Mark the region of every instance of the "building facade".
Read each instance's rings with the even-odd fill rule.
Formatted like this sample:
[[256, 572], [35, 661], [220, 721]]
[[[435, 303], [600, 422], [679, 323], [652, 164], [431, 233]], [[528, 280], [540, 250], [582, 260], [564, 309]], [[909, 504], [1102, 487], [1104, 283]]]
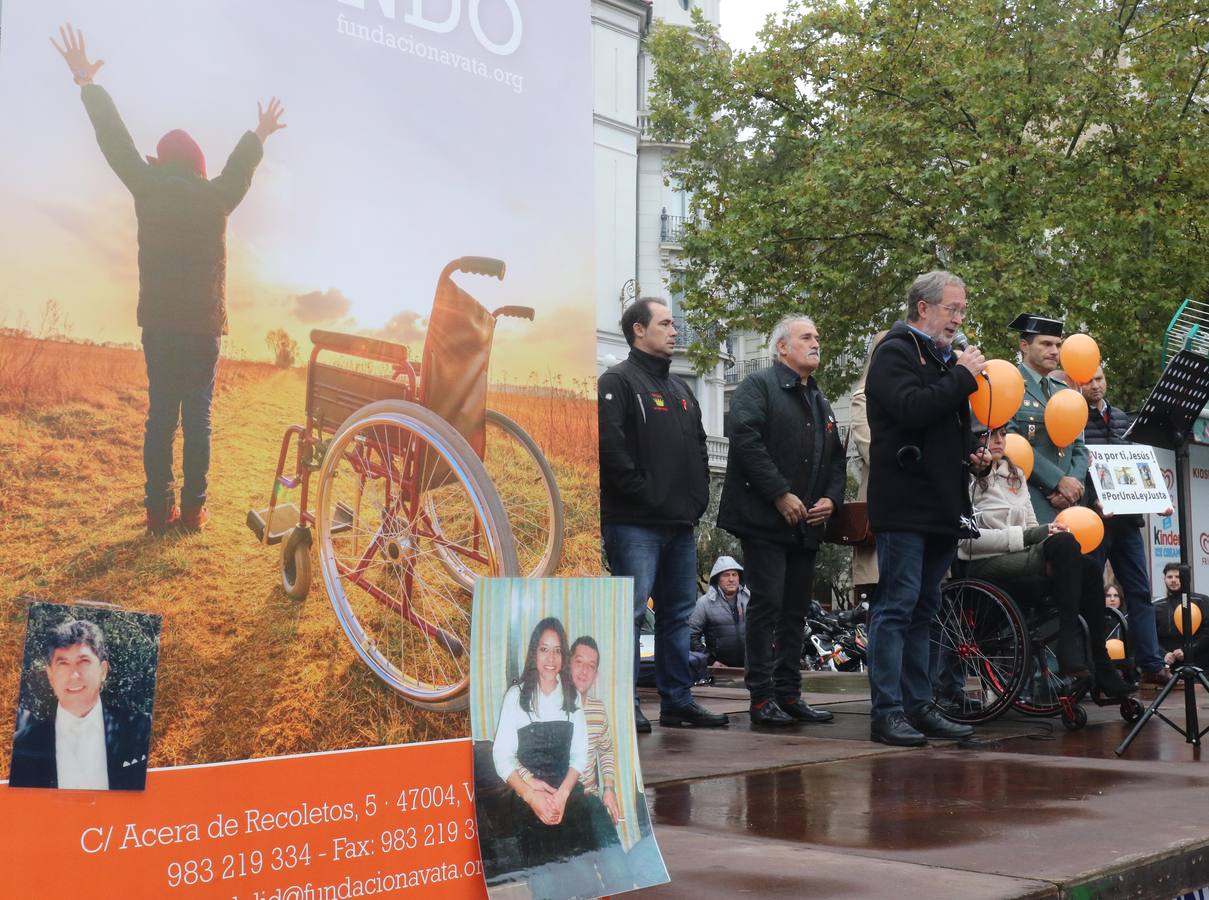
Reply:
[[[681, 256], [680, 230], [690, 212], [688, 196], [674, 184], [666, 183], [665, 160], [678, 146], [654, 141], [649, 133], [648, 87], [653, 71], [642, 41], [656, 19], [688, 27], [693, 7], [699, 7], [709, 21], [718, 24], [720, 0], [593, 0], [594, 148], [597, 253], [596, 257], [597, 361], [599, 373], [627, 355], [628, 348], [618, 326], [623, 308], [637, 296], [661, 297], [672, 309], [684, 347], [693, 337], [684, 323], [680, 300], [669, 283]], [[703, 375], [696, 373], [682, 349], [677, 350], [672, 369], [690, 384], [701, 405], [710, 448], [711, 466], [719, 472], [725, 468], [726, 446], [724, 423], [728, 358]]]

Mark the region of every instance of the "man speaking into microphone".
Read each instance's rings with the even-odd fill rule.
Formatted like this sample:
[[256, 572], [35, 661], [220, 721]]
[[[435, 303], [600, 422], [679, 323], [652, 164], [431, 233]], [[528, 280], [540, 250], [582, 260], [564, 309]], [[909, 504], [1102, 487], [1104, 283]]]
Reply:
[[951, 272], [936, 270], [917, 277], [906, 294], [906, 320], [895, 323], [873, 354], [866, 385], [868, 419], [871, 434], [868, 508], [870, 527], [874, 531], [880, 572], [879, 587], [870, 611], [871, 740], [898, 746], [923, 746], [928, 738], [959, 739], [973, 735], [973, 728], [945, 719], [934, 704], [929, 665], [931, 627], [940, 607], [940, 585], [954, 557], [963, 516], [969, 516], [968, 465], [990, 461], [983, 448], [973, 452], [969, 400], [986, 361], [976, 346], [956, 352], [952, 346], [967, 308], [964, 282]]

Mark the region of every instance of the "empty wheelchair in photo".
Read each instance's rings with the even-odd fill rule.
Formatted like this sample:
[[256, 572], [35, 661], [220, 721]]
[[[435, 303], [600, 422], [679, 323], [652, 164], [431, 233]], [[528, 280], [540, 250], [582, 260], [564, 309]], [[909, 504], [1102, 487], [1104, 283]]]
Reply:
[[[509, 305], [489, 311], [451, 278], [457, 272], [504, 279], [505, 262], [487, 257], [461, 257], [446, 265], [439, 276], [420, 361], [411, 360], [407, 346], [357, 335], [315, 330], [307, 369], [305, 423], [290, 425], [282, 438], [269, 506], [248, 512], [248, 526], [263, 544], [280, 544], [282, 585], [290, 598], [305, 599], [312, 581], [312, 548], [335, 613], [357, 653], [379, 678], [409, 701], [429, 709], [464, 709], [467, 704], [471, 602], [474, 582], [481, 576], [549, 576], [558, 567], [563, 533], [563, 509], [553, 471], [536, 442], [514, 420], [487, 408], [487, 368], [497, 318], [508, 316], [533, 320], [532, 308]], [[297, 502], [280, 502], [283, 491], [298, 491]]]
[[[974, 578], [955, 578], [943, 584], [941, 610], [933, 635], [934, 684], [938, 700], [947, 718], [970, 724], [988, 722], [1013, 709], [1025, 715], [1045, 717], [1059, 716], [1070, 731], [1084, 727], [1088, 717], [1080, 702], [1086, 695], [1098, 705], [1118, 704], [1122, 718], [1132, 723], [1142, 715], [1143, 707], [1133, 696], [1112, 701], [1084, 688], [1072, 688], [1070, 681], [1059, 674], [1056, 652], [1058, 633], [1058, 611], [1046, 601], [1040, 579], [1033, 590], [1021, 591], [1021, 603], [1000, 586]], [[1132, 671], [1127, 620], [1117, 609], [1104, 608], [1108, 655], [1127, 679]], [[1086, 624], [1080, 616], [1087, 658], [1092, 658]]]

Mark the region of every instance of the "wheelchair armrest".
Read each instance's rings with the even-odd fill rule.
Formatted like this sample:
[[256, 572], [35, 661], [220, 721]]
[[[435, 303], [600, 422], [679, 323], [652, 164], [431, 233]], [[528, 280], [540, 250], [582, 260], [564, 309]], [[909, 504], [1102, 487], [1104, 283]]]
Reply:
[[363, 336], [315, 329], [311, 333], [311, 340], [315, 347], [362, 358], [370, 359], [400, 366], [408, 362], [408, 348], [404, 345]]

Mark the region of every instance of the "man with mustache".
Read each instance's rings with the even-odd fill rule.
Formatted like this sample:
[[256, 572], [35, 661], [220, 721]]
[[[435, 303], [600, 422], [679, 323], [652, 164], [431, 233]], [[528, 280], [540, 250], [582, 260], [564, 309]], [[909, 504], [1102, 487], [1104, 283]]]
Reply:
[[811, 594], [816, 554], [828, 519], [844, 500], [845, 462], [834, 413], [812, 376], [820, 364], [820, 337], [812, 319], [797, 313], [783, 318], [774, 328], [768, 345], [776, 358], [771, 366], [752, 373], [737, 387], [731, 402], [727, 467], [717, 524], [741, 540], [750, 592], [746, 629], [746, 682], [751, 698], [751, 719], [754, 724], [780, 727], [831, 720], [832, 713], [810, 707], [801, 698], [800, 659], [804, 637], [805, 605]]

